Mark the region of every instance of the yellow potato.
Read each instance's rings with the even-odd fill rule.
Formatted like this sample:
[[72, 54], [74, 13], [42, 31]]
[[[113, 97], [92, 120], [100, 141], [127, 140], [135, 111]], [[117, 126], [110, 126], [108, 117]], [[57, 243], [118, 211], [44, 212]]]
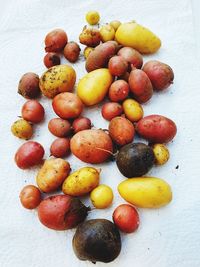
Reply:
[[11, 129], [11, 131], [13, 134], [15, 136], [22, 139], [26, 139], [26, 140], [30, 139], [33, 134], [33, 129], [31, 124], [27, 121], [23, 119], [20, 119], [16, 121], [12, 124]]
[[134, 178], [128, 179], [124, 181], [118, 185], [118, 190], [122, 198], [123, 198], [128, 202], [138, 207], [145, 208], [159, 208], [159, 207], [167, 205], [172, 199], [172, 193], [170, 185], [163, 180], [159, 178], [151, 177], [136, 177]]
[[94, 105], [102, 101], [106, 95], [111, 84], [113, 80], [113, 78], [108, 69], [104, 68], [100, 69], [98, 69], [90, 72], [87, 74], [79, 81], [77, 89], [77, 93], [80, 98], [85, 105], [89, 106]]
[[115, 21], [111, 21], [110, 24], [114, 29], [116, 31], [121, 24], [121, 22], [117, 20], [113, 20]]
[[96, 169], [92, 167], [84, 167], [80, 169], [69, 175], [65, 180], [62, 186], [62, 189], [63, 193], [72, 196], [81, 196], [86, 194], [90, 192], [96, 187], [98, 186], [99, 182], [99, 176], [100, 172]]
[[46, 193], [52, 192], [58, 189], [62, 184], [65, 179], [69, 174], [70, 170], [70, 166], [68, 162], [60, 158], [55, 159], [53, 158], [45, 161], [42, 167], [39, 171], [37, 175], [36, 180], [38, 186], [40, 190]]
[[103, 209], [108, 207], [112, 204], [113, 198], [113, 192], [111, 188], [108, 186], [103, 184], [101, 185], [100, 185], [93, 190], [92, 191], [90, 195], [90, 198], [94, 206], [95, 207], [99, 209]]
[[142, 106], [136, 101], [132, 99], [126, 99], [123, 103], [123, 108], [125, 115], [130, 121], [135, 122], [136, 122], [142, 118], [144, 113], [143, 110]]
[[90, 11], [88, 12], [87, 12], [86, 16], [86, 20], [90, 25], [94, 25], [98, 23], [100, 19], [100, 16], [98, 12], [96, 11]]
[[115, 35], [115, 31], [113, 27], [111, 25], [107, 24], [103, 26], [100, 29], [100, 33], [102, 42], [105, 42], [109, 41], [114, 40]]
[[74, 69], [70, 66], [68, 65], [58, 65], [50, 68], [41, 76], [39, 83], [40, 89], [45, 96], [49, 98], [53, 98], [56, 95], [62, 92], [67, 92], [72, 91], [73, 88], [76, 80], [76, 73]]
[[155, 53], [160, 47], [161, 45], [161, 40], [152, 32], [148, 29], [140, 25], [135, 22], [128, 22], [130, 23], [125, 23], [120, 25], [116, 32], [115, 37], [118, 43], [124, 45], [122, 46], [126, 46], [134, 48], [140, 52], [140, 53], [147, 54]]
[[170, 155], [169, 156], [169, 151], [165, 145], [163, 144], [154, 144], [152, 147], [154, 154], [155, 158], [155, 162], [157, 165], [161, 165], [165, 164], [168, 160]]

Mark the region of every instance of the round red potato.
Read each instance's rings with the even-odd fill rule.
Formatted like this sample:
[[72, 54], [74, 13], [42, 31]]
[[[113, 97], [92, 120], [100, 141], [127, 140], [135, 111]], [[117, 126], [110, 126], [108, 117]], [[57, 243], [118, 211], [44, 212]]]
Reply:
[[109, 121], [115, 117], [120, 116], [122, 114], [123, 110], [123, 109], [121, 105], [115, 102], [111, 102], [104, 104], [102, 107], [101, 113], [102, 113], [103, 118]]
[[68, 119], [77, 118], [81, 113], [83, 109], [83, 104], [78, 96], [72, 93], [66, 92], [62, 93], [61, 93], [55, 96], [52, 103], [53, 108], [55, 112], [60, 118], [64, 119]]
[[70, 153], [70, 139], [68, 138], [58, 138], [56, 139], [55, 139], [51, 145], [50, 150], [51, 155], [58, 158], [62, 158], [66, 156]]
[[64, 56], [68, 61], [72, 62], [72, 63], [77, 61], [81, 50], [79, 46], [76, 42], [69, 42], [64, 48], [63, 54], [64, 52]]
[[41, 200], [41, 193], [39, 189], [36, 186], [32, 185], [28, 185], [24, 187], [20, 193], [19, 197], [20, 197], [21, 204], [22, 204], [24, 208], [29, 209], [34, 209], [40, 204]]
[[62, 51], [66, 44], [67, 44], [68, 40], [68, 39], [67, 35], [65, 31], [61, 29], [55, 29], [47, 34], [45, 38], [45, 51], [48, 52], [58, 52]]
[[135, 231], [139, 226], [139, 215], [136, 209], [132, 206], [128, 204], [121, 204], [123, 205], [119, 205], [114, 211], [113, 216], [113, 220], [118, 229], [126, 233], [131, 233]]
[[71, 132], [71, 125], [69, 121], [59, 118], [54, 118], [50, 120], [48, 124], [48, 128], [50, 132], [54, 135], [58, 137], [64, 137], [68, 136]]
[[109, 61], [108, 66], [110, 73], [114, 76], [120, 76], [126, 73], [126, 72], [128, 68], [128, 64], [124, 58], [120, 56], [113, 56]]
[[33, 123], [37, 123], [41, 122], [44, 118], [44, 116], [45, 112], [43, 107], [38, 101], [34, 100], [28, 100], [22, 107], [21, 113], [23, 118], [24, 119], [28, 121]]
[[112, 83], [109, 89], [109, 96], [110, 100], [114, 102], [118, 102], [122, 101], [126, 99], [129, 93], [129, 86], [127, 82], [123, 80], [116, 80], [116, 81]]
[[44, 149], [40, 143], [33, 141], [29, 141], [20, 146], [15, 155], [15, 161], [18, 167], [22, 169], [27, 169], [33, 166], [41, 163], [44, 155]]
[[152, 84], [154, 89], [158, 91], [161, 91], [169, 87], [173, 82], [174, 78], [174, 74], [172, 68], [168, 65], [161, 62], [155, 60], [151, 60], [151, 61], [146, 62], [143, 67], [143, 70], [147, 75], [151, 81]]
[[65, 230], [70, 229], [76, 226], [80, 223], [83, 222], [87, 215], [89, 208], [85, 207], [81, 201], [77, 198], [74, 198], [67, 195], [55, 195], [47, 198], [42, 201], [41, 202], [38, 208], [38, 216], [41, 223], [47, 227], [51, 229], [58, 230]]
[[56, 65], [60, 65], [60, 57], [57, 53], [51, 52], [50, 52], [46, 54], [43, 60], [45, 66], [48, 68], [52, 67]]
[[74, 133], [76, 133], [83, 130], [91, 129], [91, 120], [88, 118], [84, 117], [80, 117], [80, 118], [75, 119], [72, 124], [72, 128]]
[[29, 73], [25, 73], [21, 78], [18, 85], [18, 93], [24, 97], [25, 98], [30, 99], [37, 98], [40, 94], [39, 81], [39, 77], [37, 74], [30, 72]]
[[170, 119], [160, 115], [149, 115], [139, 120], [136, 126], [136, 130], [140, 136], [144, 138], [153, 143], [166, 143], [172, 140], [176, 134], [177, 130], [177, 128], [174, 122]]
[[146, 102], [152, 97], [153, 93], [153, 88], [150, 80], [144, 71], [137, 69], [130, 71], [129, 82], [130, 90], [133, 94], [133, 97], [140, 103], [144, 103]]
[[133, 124], [127, 119], [123, 117], [116, 117], [112, 119], [109, 124], [109, 134], [114, 142], [118, 145], [121, 146], [125, 145], [132, 142], [134, 138], [135, 132], [135, 130]]
[[124, 58], [130, 65], [132, 68], [132, 66], [139, 69], [142, 67], [143, 63], [143, 59], [141, 54], [136, 50], [132, 48], [128, 47], [124, 47], [122, 48], [118, 51], [118, 55]]

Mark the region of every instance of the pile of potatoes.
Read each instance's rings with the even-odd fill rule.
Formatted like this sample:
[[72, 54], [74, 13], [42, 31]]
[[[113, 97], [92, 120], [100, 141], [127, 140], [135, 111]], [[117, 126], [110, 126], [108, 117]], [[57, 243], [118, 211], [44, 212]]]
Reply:
[[[62, 53], [69, 62], [73, 63], [78, 60], [80, 53], [80, 46], [74, 42], [68, 42], [68, 37], [65, 31], [61, 29], [55, 29], [47, 34], [44, 41], [46, 54], [44, 58], [44, 64], [48, 69], [40, 77], [34, 73], [27, 73], [22, 76], [19, 82], [18, 91], [26, 100], [21, 110], [21, 118], [12, 124], [11, 129], [14, 136], [27, 140], [24, 144], [19, 147], [15, 155], [15, 164], [22, 169], [28, 169], [34, 166], [42, 164], [35, 178], [37, 186], [33, 185], [26, 185], [20, 193], [20, 200], [23, 206], [28, 209], [38, 208], [38, 217], [41, 223], [50, 229], [59, 230], [70, 229], [79, 225], [73, 239], [73, 248], [76, 255], [80, 260], [84, 260], [108, 262], [112, 261], [119, 255], [121, 248], [120, 232], [131, 233], [138, 229], [140, 221], [137, 207], [146, 208], [159, 208], [168, 204], [172, 199], [172, 191], [170, 185], [162, 179], [155, 177], [145, 176], [155, 165], [163, 165], [169, 160], [169, 153], [166, 144], [175, 137], [177, 130], [176, 125], [170, 118], [157, 114], [144, 116], [142, 104], [148, 102], [153, 95], [154, 91], [161, 91], [166, 89], [173, 83], [174, 75], [172, 68], [166, 64], [153, 59], [143, 64], [143, 55], [154, 53], [161, 47], [161, 41], [154, 33], [134, 21], [126, 23], [122, 23], [116, 20], [99, 27], [100, 14], [95, 11], [91, 11], [86, 14], [86, 20], [89, 24], [98, 26], [85, 26], [79, 36], [80, 43], [86, 46], [83, 52], [85, 59], [85, 68], [87, 72], [77, 83], [76, 93], [72, 92], [76, 83], [76, 73], [72, 65], [66, 64], [60, 65], [60, 57]], [[117, 186], [120, 196], [130, 204], [122, 204], [115, 208], [112, 216], [113, 222], [103, 219], [99, 219], [84, 221], [91, 210], [80, 201], [81, 196], [90, 195], [91, 204], [97, 209], [103, 209], [111, 206], [114, 196], [112, 189], [105, 184], [101, 184], [101, 175], [102, 170], [92, 165], [115, 160], [115, 165], [126, 179]], [[49, 149], [50, 158], [43, 159], [45, 151], [42, 145], [35, 141], [31, 141], [35, 126], [43, 121], [45, 114], [44, 108], [36, 99], [40, 94], [52, 100], [52, 108], [58, 117], [52, 118], [48, 123], [48, 130], [56, 137]], [[90, 119], [82, 116], [83, 109], [103, 102], [101, 112], [103, 118], [108, 121], [108, 130], [95, 128]], [[71, 173], [70, 163], [64, 159], [71, 153], [85, 163], [90, 164]], [[134, 143], [134, 138], [136, 134], [145, 139], [148, 143]], [[107, 243], [107, 239], [112, 234], [112, 238]], [[49, 192], [56, 195], [48, 196]], [[62, 189], [62, 194], [58, 193]]]

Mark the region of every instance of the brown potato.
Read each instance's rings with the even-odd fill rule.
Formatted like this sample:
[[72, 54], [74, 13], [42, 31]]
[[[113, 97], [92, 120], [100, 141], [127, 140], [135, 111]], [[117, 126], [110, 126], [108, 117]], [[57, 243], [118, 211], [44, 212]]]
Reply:
[[51, 52], [50, 52], [46, 54], [43, 60], [44, 64], [47, 68], [49, 68], [53, 66], [61, 64], [60, 63], [60, 57], [57, 53]]
[[20, 201], [23, 207], [27, 209], [34, 209], [40, 204], [41, 200], [41, 193], [40, 191], [36, 186], [32, 185], [28, 185], [24, 187], [20, 193], [19, 198], [20, 196]]
[[62, 158], [66, 156], [70, 153], [70, 139], [68, 138], [58, 138], [54, 140], [51, 145], [50, 150], [51, 155], [57, 158]]
[[48, 128], [50, 132], [54, 135], [58, 137], [64, 137], [68, 136], [71, 132], [71, 125], [69, 121], [59, 118], [54, 118], [50, 120], [48, 124]]
[[80, 43], [90, 47], [95, 47], [99, 44], [101, 40], [101, 36], [99, 30], [94, 28], [90, 28], [84, 27], [82, 33], [79, 35], [79, 39]]
[[141, 68], [143, 64], [143, 59], [141, 54], [136, 50], [130, 47], [125, 47], [121, 48], [118, 52], [118, 55], [124, 58], [130, 65], [131, 66], [135, 67], [136, 68]]
[[30, 72], [25, 74], [21, 77], [21, 78], [19, 82], [18, 89], [18, 93], [22, 95], [24, 97], [30, 99], [38, 97], [40, 95], [39, 80], [39, 76], [37, 74]]
[[83, 130], [90, 129], [91, 129], [91, 120], [88, 118], [84, 117], [80, 117], [80, 118], [75, 119], [72, 124], [72, 128], [74, 133], [76, 133]]
[[63, 53], [65, 58], [69, 61], [73, 63], [77, 61], [79, 57], [79, 55], [81, 50], [79, 46], [76, 42], [69, 42], [64, 48], [64, 49]]
[[108, 66], [110, 73], [114, 76], [120, 76], [126, 73], [126, 72], [128, 68], [128, 63], [122, 58], [124, 57], [118, 56], [113, 56], [109, 61]]
[[67, 35], [65, 31], [61, 29], [55, 29], [47, 34], [45, 38], [45, 51], [48, 52], [61, 52], [68, 41], [68, 39]]

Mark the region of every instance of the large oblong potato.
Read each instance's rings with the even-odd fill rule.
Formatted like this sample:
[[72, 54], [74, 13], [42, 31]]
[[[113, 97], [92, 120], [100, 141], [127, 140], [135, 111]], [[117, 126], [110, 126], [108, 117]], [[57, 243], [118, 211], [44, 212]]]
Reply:
[[40, 78], [39, 83], [40, 90], [42, 91], [43, 95], [44, 95], [49, 98], [52, 98], [58, 94], [62, 92], [67, 92], [72, 91], [73, 88], [76, 80], [76, 73], [74, 69], [71, 66], [67, 65], [58, 65], [50, 68], [45, 72], [43, 74]]
[[119, 193], [121, 196], [123, 198], [128, 202], [138, 207], [145, 208], [159, 208], [159, 207], [167, 205], [172, 199], [172, 193], [170, 185], [162, 179], [153, 177], [136, 177], [134, 178], [128, 179], [122, 182], [118, 185], [118, 189]]
[[77, 93], [80, 98], [85, 105], [89, 106], [94, 105], [102, 101], [106, 95], [111, 84], [113, 80], [113, 78], [108, 69], [104, 68], [102, 68], [90, 72], [87, 74], [79, 81], [77, 89]]
[[70, 170], [70, 166], [68, 162], [60, 158], [53, 158], [46, 160], [43, 165], [39, 171], [37, 175], [36, 180], [38, 186], [41, 191], [47, 193], [52, 192], [58, 189], [62, 184], [65, 179], [69, 174]]
[[62, 189], [63, 193], [72, 196], [81, 196], [86, 194], [90, 192], [99, 185], [99, 174], [100, 172], [96, 169], [92, 167], [84, 167], [74, 172], [67, 177], [64, 182], [62, 186]]

